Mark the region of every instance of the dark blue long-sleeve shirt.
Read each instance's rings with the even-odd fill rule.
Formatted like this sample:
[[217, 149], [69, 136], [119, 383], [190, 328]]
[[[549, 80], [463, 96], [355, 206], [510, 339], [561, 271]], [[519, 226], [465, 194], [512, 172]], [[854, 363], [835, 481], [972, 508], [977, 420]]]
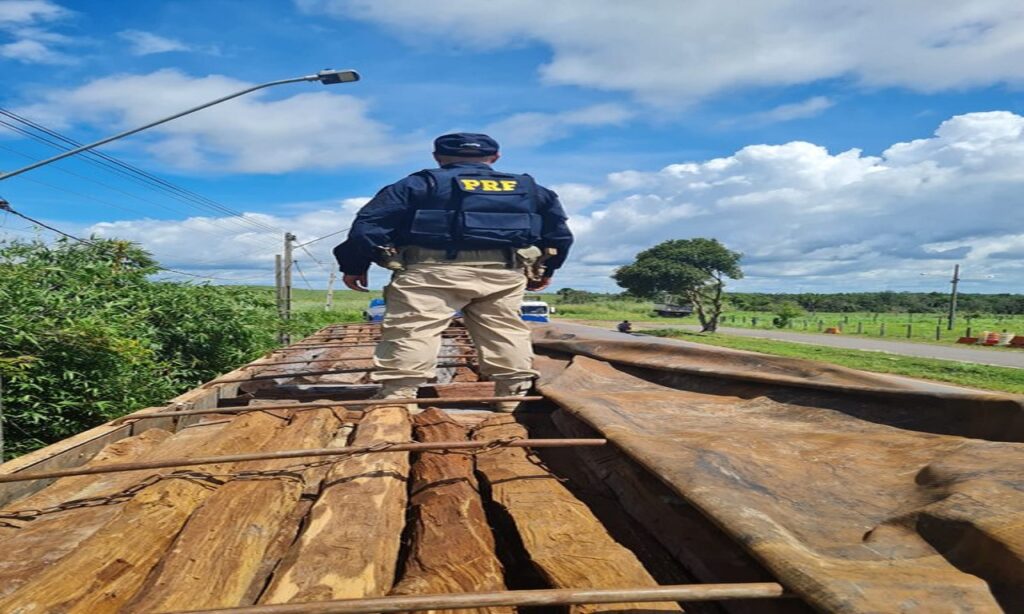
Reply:
[[[400, 233], [414, 214], [417, 204], [430, 195], [430, 185], [423, 175], [413, 174], [380, 190], [375, 197], [359, 211], [351, 227], [347, 240], [334, 248], [334, 254], [342, 273], [349, 275], [362, 275], [366, 273], [371, 263], [380, 256], [380, 246], [400, 246]], [[540, 201], [538, 211], [543, 221], [540, 248], [554, 247], [559, 253], [545, 262], [548, 277], [564, 263], [573, 242], [573, 236], [567, 225], [567, 217], [557, 195], [553, 191], [538, 185], [537, 194]], [[444, 168], [491, 168], [487, 164], [472, 162], [461, 162], [444, 166]]]

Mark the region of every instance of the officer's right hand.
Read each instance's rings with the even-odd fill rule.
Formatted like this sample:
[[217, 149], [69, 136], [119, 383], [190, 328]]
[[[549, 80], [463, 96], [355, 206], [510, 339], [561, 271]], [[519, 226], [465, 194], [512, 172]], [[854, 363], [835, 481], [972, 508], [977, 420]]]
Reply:
[[347, 274], [343, 275], [343, 283], [350, 289], [362, 292], [368, 292], [368, 283], [367, 274], [359, 275], [349, 275]]

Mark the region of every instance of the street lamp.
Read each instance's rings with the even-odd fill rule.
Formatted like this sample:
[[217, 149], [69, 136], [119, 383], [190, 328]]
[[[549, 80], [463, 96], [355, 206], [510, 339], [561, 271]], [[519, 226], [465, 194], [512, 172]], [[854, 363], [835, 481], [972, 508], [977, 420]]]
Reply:
[[284, 84], [308, 81], [318, 81], [325, 85], [330, 85], [357, 81], [361, 78], [356, 70], [341, 70], [325, 69], [315, 74], [299, 77], [273, 81], [253, 86], [231, 94], [135, 128], [76, 148], [7, 173], [0, 173], [0, 182], [34, 169], [89, 150], [99, 146], [142, 131], [226, 101], [261, 89]]

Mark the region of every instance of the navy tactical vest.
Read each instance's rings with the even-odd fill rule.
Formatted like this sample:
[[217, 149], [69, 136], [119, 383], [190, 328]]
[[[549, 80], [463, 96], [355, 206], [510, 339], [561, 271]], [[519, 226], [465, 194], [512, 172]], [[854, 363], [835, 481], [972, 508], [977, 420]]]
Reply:
[[542, 219], [538, 212], [537, 186], [530, 175], [502, 173], [481, 167], [430, 169], [416, 173], [425, 177], [431, 187], [429, 196], [419, 204], [409, 224], [405, 244], [447, 250], [451, 253], [464, 249], [518, 248], [537, 244], [541, 239]]

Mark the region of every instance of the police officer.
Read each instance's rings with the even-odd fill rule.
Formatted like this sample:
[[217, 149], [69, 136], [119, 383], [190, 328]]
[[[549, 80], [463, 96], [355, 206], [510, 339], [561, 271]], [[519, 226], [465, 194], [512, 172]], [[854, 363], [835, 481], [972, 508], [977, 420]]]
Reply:
[[[528, 392], [537, 373], [533, 368], [529, 328], [518, 316], [525, 289], [540, 291], [549, 285], [552, 274], [564, 262], [573, 239], [557, 194], [537, 184], [529, 175], [497, 172], [490, 167], [500, 157], [498, 142], [484, 134], [457, 133], [440, 136], [434, 141], [434, 157], [440, 168], [422, 170], [382, 189], [357, 215], [346, 241], [333, 250], [348, 288], [366, 292], [368, 267], [372, 261], [393, 270], [391, 282], [384, 289], [386, 313], [370, 379], [383, 384], [376, 398], [415, 398], [418, 386], [433, 377], [442, 333], [457, 310], [461, 312], [478, 351], [481, 374], [494, 381], [496, 396], [522, 396]], [[499, 411], [513, 411], [518, 403], [498, 403]]]

